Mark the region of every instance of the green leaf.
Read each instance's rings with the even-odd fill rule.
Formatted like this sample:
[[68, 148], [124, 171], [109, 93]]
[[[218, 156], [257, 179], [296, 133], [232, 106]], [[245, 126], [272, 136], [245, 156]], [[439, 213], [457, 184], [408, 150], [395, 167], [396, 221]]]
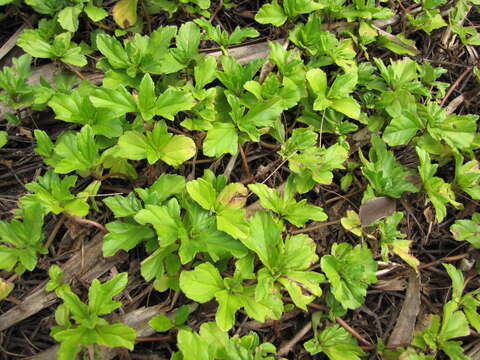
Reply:
[[97, 22], [101, 21], [109, 15], [107, 11], [105, 9], [95, 6], [94, 5], [89, 3], [85, 6], [83, 10], [92, 21]]
[[104, 236], [102, 250], [104, 256], [113, 256], [120, 250], [128, 251], [134, 248], [142, 241], [150, 239], [154, 237], [154, 233], [149, 227], [125, 222], [114, 221], [105, 225], [109, 233]]
[[218, 230], [225, 232], [231, 236], [236, 239], [242, 240], [249, 236], [249, 227], [248, 223], [245, 219], [245, 210], [241, 209], [225, 209], [217, 214], [217, 226]]
[[321, 266], [322, 270], [326, 275], [331, 287], [331, 291], [337, 301], [341, 303], [344, 308], [349, 309], [355, 309], [361, 306], [364, 302], [368, 285], [377, 281], [375, 274], [377, 268], [377, 264], [373, 259], [370, 250], [359, 245], [355, 247], [346, 243], [334, 243], [331, 251], [332, 255], [326, 255], [321, 258]]
[[101, 284], [98, 279], [94, 279], [89, 289], [88, 296], [89, 303], [88, 306], [90, 314], [101, 315], [108, 314], [122, 305], [121, 301], [115, 301], [111, 299], [125, 289], [128, 279], [128, 274], [124, 272], [118, 274], [113, 278]]
[[143, 77], [138, 90], [138, 108], [142, 116], [145, 121], [150, 121], [155, 115], [156, 110], [155, 103], [157, 98], [155, 92], [155, 84], [148, 73]]
[[175, 325], [168, 317], [162, 314], [161, 314], [154, 316], [148, 323], [151, 328], [158, 332], [165, 332], [173, 328]]
[[113, 18], [117, 25], [124, 29], [136, 24], [137, 20], [137, 6], [138, 0], [119, 0], [114, 6], [112, 10]]
[[424, 150], [419, 147], [415, 148], [420, 160], [419, 170], [420, 176], [423, 182], [423, 185], [429, 199], [432, 203], [435, 209], [436, 215], [436, 220], [439, 222], [445, 218], [446, 214], [446, 208], [445, 204], [449, 203], [458, 208], [462, 206], [461, 204], [455, 201], [455, 195], [451, 188], [451, 184], [447, 183], [441, 178], [434, 176], [439, 165], [431, 163], [429, 154]]
[[241, 299], [238, 295], [229, 293], [227, 290], [221, 290], [216, 293], [215, 297], [219, 304], [216, 314], [215, 319], [220, 329], [226, 331], [230, 330], [233, 326], [235, 322], [235, 313], [243, 306]]
[[158, 235], [161, 246], [167, 246], [173, 243], [186, 231], [182, 224], [180, 216], [180, 207], [176, 199], [171, 199], [165, 206], [147, 205], [146, 208], [138, 212], [135, 216], [135, 220], [141, 224], [152, 224]]
[[115, 38], [102, 33], [99, 33], [96, 38], [96, 43], [99, 50], [108, 60], [111, 66], [116, 69], [121, 69], [126, 68], [130, 65], [130, 60], [126, 52], [120, 42]]
[[192, 22], [188, 22], [181, 25], [176, 38], [176, 49], [172, 49], [172, 53], [177, 60], [178, 61], [186, 66], [198, 53], [198, 48], [200, 44], [201, 36], [200, 30], [196, 24]]
[[97, 164], [99, 155], [98, 152], [98, 147], [95, 141], [93, 131], [89, 125], [85, 125], [80, 131], [74, 135], [65, 133], [63, 137], [56, 143], [54, 150], [55, 155], [59, 158], [57, 163], [53, 165], [57, 173], [64, 174], [74, 171], [86, 173], [90, 172]]
[[362, 168], [362, 172], [369, 182], [371, 187], [377, 196], [384, 195], [399, 199], [404, 192], [418, 192], [418, 188], [406, 179], [412, 173], [403, 166], [397, 162], [393, 153], [387, 150], [387, 146], [381, 138], [376, 135], [372, 135], [371, 140], [372, 145], [369, 151], [369, 160], [363, 157], [363, 153], [359, 151], [360, 158], [363, 164]]
[[257, 13], [254, 20], [261, 24], [271, 24], [278, 27], [284, 24], [288, 18], [283, 9], [279, 4], [277, 0], [273, 0], [271, 4], [264, 4]]
[[480, 213], [473, 213], [471, 220], [466, 219], [460, 220], [456, 220], [454, 224], [450, 228], [450, 229], [456, 241], [467, 241], [472, 244], [476, 248], [480, 248]]
[[194, 270], [188, 271], [182, 271], [180, 278], [180, 287], [187, 297], [195, 301], [202, 303], [208, 302], [214, 298], [216, 293], [224, 289], [223, 279], [215, 266], [207, 262], [196, 266]]
[[21, 204], [27, 207], [37, 203], [49, 211], [58, 214], [64, 211], [75, 216], [84, 216], [88, 213], [89, 209], [87, 202], [87, 198], [77, 198], [68, 190], [75, 185], [77, 180], [77, 176], [67, 176], [62, 179], [51, 170], [46, 172], [43, 176], [37, 178], [37, 182], [32, 182], [25, 185], [27, 189], [34, 193], [23, 196], [20, 200]]
[[319, 333], [312, 339], [308, 341], [304, 344], [305, 349], [312, 355], [315, 355], [319, 353], [323, 353], [331, 360], [359, 360], [367, 355], [359, 346], [356, 339], [347, 331], [339, 325], [335, 324], [327, 327]]
[[130, 192], [126, 197], [119, 195], [117, 195], [105, 198], [103, 201], [114, 214], [116, 218], [132, 216], [136, 214], [137, 212], [141, 210], [142, 206], [140, 201], [138, 200], [133, 192]]
[[76, 32], [78, 28], [79, 24], [78, 18], [82, 11], [82, 8], [78, 6], [68, 6], [61, 10], [58, 14], [58, 21], [62, 27], [62, 28], [71, 32]]
[[115, 89], [111, 89], [103, 87], [98, 88], [89, 98], [93, 105], [98, 108], [107, 109], [114, 114], [119, 117], [125, 115], [126, 113], [137, 112], [137, 105], [132, 96], [127, 90], [124, 86], [120, 86]]
[[124, 347], [130, 350], [133, 350], [135, 343], [136, 335], [136, 331], [128, 326], [122, 323], [115, 323], [96, 327], [97, 343], [101, 345], [112, 347]]
[[156, 114], [173, 121], [175, 115], [182, 111], [186, 111], [191, 109], [195, 105], [193, 97], [190, 93], [185, 92], [171, 88], [169, 88], [163, 93], [159, 96], [155, 104]]
[[8, 133], [5, 131], [0, 131], [0, 148], [4, 147], [3, 146], [7, 144], [8, 140]]
[[195, 155], [196, 148], [193, 140], [183, 135], [173, 135], [167, 132], [167, 128], [164, 122], [157, 122], [152, 132], [148, 131], [145, 135], [136, 131], [127, 131], [119, 138], [118, 145], [118, 151], [117, 155], [121, 157], [133, 160], [139, 160], [147, 158], [148, 162], [151, 164], [161, 160], [174, 167], [178, 166]]
[[200, 206], [206, 210], [213, 211], [216, 206], [216, 200], [217, 194], [213, 185], [208, 182], [204, 179], [200, 178], [201, 179], [194, 180], [187, 183], [186, 187], [187, 191], [191, 198], [197, 202]]
[[226, 153], [230, 153], [232, 155], [236, 155], [238, 151], [238, 136], [236, 127], [230, 123], [216, 123], [214, 127], [209, 130], [203, 144], [203, 152], [206, 156], [213, 157], [218, 157]]
[[250, 220], [250, 236], [244, 239], [241, 239], [243, 244], [256, 253], [259, 258], [266, 267], [272, 270], [280, 259], [279, 258], [278, 246], [281, 242], [281, 230], [278, 224], [275, 223], [273, 217], [269, 214], [259, 210]]

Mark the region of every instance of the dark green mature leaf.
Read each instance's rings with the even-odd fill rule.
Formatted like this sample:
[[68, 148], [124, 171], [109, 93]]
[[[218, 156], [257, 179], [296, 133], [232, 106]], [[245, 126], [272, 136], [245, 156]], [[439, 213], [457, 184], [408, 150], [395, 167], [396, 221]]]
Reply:
[[43, 245], [44, 235], [42, 230], [43, 222], [42, 210], [40, 204], [34, 204], [23, 210], [23, 221], [13, 219], [9, 222], [0, 221], [0, 242], [10, 245], [8, 247], [0, 244], [0, 268], [9, 271], [19, 262], [26, 270], [33, 271], [37, 263], [37, 253], [45, 254], [47, 250]]
[[359, 360], [367, 354], [361, 349], [356, 340], [350, 333], [339, 325], [335, 323], [335, 325], [328, 326], [319, 333], [315, 335], [315, 337], [304, 344], [305, 349], [312, 355], [315, 355], [319, 353], [323, 353], [331, 360]]
[[405, 191], [414, 192], [418, 192], [418, 189], [406, 178], [412, 173], [396, 161], [394, 154], [387, 150], [386, 145], [380, 137], [372, 134], [371, 141], [372, 146], [369, 152], [369, 160], [363, 157], [362, 151], [358, 151], [363, 164], [362, 168], [362, 172], [368, 180], [373, 191], [377, 195], [385, 195], [395, 198], [399, 198]]
[[120, 250], [128, 251], [134, 248], [141, 242], [150, 239], [154, 237], [154, 233], [149, 227], [136, 224], [126, 223], [128, 222], [113, 221], [105, 225], [109, 233], [104, 236], [102, 250], [104, 256], [113, 256]]
[[461, 204], [455, 201], [455, 195], [451, 188], [451, 184], [445, 182], [442, 178], [434, 176], [438, 168], [438, 164], [431, 164], [430, 156], [426, 151], [417, 146], [416, 150], [420, 160], [419, 171], [420, 176], [423, 182], [423, 186], [429, 199], [432, 203], [436, 212], [436, 220], [440, 222], [446, 217], [446, 204], [449, 203], [455, 207], [458, 208], [462, 206]]
[[340, 302], [345, 309], [355, 309], [361, 306], [364, 302], [368, 285], [377, 281], [375, 274], [377, 267], [377, 263], [373, 260], [371, 251], [358, 245], [355, 247], [347, 243], [334, 243], [331, 251], [332, 255], [326, 255], [321, 258], [321, 266], [322, 270], [326, 275], [331, 287], [331, 291], [338, 302]]

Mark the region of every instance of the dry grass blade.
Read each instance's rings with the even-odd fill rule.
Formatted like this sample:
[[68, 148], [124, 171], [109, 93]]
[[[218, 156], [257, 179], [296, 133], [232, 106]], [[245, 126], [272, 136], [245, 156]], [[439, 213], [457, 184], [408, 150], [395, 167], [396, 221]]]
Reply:
[[415, 328], [416, 321], [420, 308], [421, 301], [420, 298], [420, 280], [416, 273], [412, 271], [409, 276], [407, 290], [405, 299], [394, 329], [391, 334], [388, 340], [388, 346], [393, 346], [399, 344], [410, 344]]

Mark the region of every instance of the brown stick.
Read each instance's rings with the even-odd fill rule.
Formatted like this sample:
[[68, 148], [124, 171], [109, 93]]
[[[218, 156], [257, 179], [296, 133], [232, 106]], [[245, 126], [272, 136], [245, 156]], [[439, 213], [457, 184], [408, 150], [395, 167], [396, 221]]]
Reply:
[[311, 330], [312, 326], [311, 322], [309, 321], [295, 336], [280, 348], [277, 354], [279, 356], [283, 356], [287, 355], [300, 340]]

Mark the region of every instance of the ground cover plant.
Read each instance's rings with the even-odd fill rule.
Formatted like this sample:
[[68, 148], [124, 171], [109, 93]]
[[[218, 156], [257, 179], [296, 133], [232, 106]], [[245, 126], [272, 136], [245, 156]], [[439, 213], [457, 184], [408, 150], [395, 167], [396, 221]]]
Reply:
[[480, 244], [480, 134], [478, 128], [480, 113], [480, 0], [414, 0], [410, 1], [358, 0], [277, 0], [261, 2], [228, 0], [0, 0], [0, 342], [0, 359], [244, 359], [351, 359], [453, 360], [480, 359], [480, 282], [478, 260]]

